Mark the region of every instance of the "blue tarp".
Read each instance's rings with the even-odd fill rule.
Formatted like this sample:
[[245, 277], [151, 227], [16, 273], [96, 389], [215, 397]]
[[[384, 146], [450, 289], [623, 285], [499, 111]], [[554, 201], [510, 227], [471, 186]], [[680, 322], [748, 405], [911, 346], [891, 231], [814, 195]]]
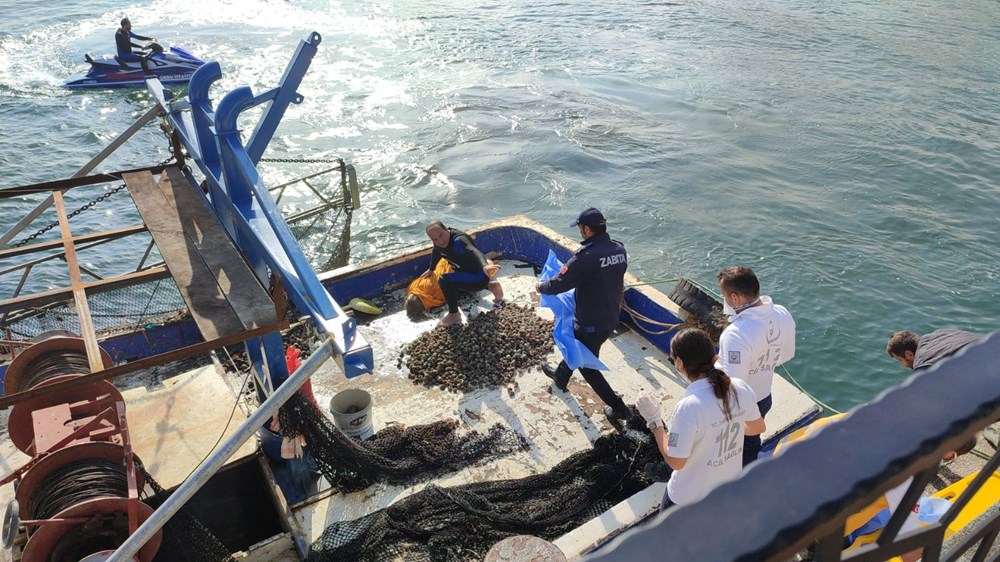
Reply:
[[[541, 295], [540, 300], [541, 306], [552, 310], [555, 316], [555, 323], [553, 335], [556, 345], [570, 369], [575, 369], [583, 367], [605, 371], [609, 370], [586, 346], [574, 337], [575, 289], [555, 295]], [[540, 275], [542, 281], [548, 280], [559, 273], [563, 265], [552, 250], [549, 250], [548, 257]]]

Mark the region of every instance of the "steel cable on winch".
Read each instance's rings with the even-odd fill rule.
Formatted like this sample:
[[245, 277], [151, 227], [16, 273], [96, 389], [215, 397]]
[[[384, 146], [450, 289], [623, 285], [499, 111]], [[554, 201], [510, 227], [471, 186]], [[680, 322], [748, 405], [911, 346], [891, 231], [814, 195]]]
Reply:
[[125, 470], [121, 464], [101, 459], [86, 459], [65, 465], [47, 476], [34, 491], [29, 500], [29, 511], [34, 519], [48, 519], [68, 508], [88, 500], [107, 497], [120, 498], [128, 498], [128, 482]]
[[47, 380], [61, 375], [74, 374], [87, 374], [91, 372], [90, 364], [87, 355], [82, 352], [67, 350], [61, 350], [43, 354], [33, 361], [30, 369], [26, 371], [20, 383], [21, 390], [27, 390]]

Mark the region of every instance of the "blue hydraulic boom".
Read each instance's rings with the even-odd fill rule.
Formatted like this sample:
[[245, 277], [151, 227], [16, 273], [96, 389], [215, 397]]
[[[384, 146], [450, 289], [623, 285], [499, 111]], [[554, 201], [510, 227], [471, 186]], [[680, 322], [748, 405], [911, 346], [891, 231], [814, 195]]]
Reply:
[[[314, 32], [300, 43], [277, 86], [255, 96], [249, 87], [239, 87], [225, 95], [214, 109], [208, 88], [222, 76], [219, 62], [208, 62], [192, 75], [187, 99], [168, 100], [168, 94], [156, 79], [147, 79], [147, 87], [157, 100], [188, 154], [205, 176], [209, 203], [263, 285], [268, 286], [271, 273], [278, 274], [295, 307], [312, 317], [318, 328], [331, 339], [335, 358], [348, 378], [371, 372], [373, 365], [372, 349], [357, 331], [356, 321], [345, 313], [323, 287], [268, 192], [256, 168], [289, 104], [302, 102], [305, 98], [296, 91], [322, 41], [319, 33]], [[246, 341], [248, 352], [258, 373], [269, 387], [264, 390], [269, 394], [288, 376], [280, 333], [274, 333]], [[269, 102], [247, 144], [243, 144], [238, 123], [241, 112]], [[196, 195], [206, 197], [200, 190]]]
[[[265, 386], [266, 398], [242, 425], [218, 446], [127, 540], [108, 558], [108, 562], [126, 562], [218, 471], [239, 446], [253, 436], [329, 357], [335, 357], [347, 378], [370, 372], [373, 366], [372, 349], [358, 332], [355, 320], [344, 312], [323, 287], [262, 182], [255, 168], [289, 104], [304, 101], [296, 91], [321, 41], [320, 34], [312, 32], [307, 40], [300, 42], [278, 86], [255, 97], [247, 86], [229, 92], [214, 111], [208, 93], [210, 85], [222, 76], [218, 62], [210, 62], [197, 69], [191, 80], [187, 99], [171, 100], [157, 78], [147, 78], [147, 89], [154, 95], [174, 132], [205, 177], [208, 195], [195, 188], [190, 196], [206, 198], [262, 285], [267, 286], [272, 273], [279, 276], [294, 304], [313, 318], [320, 331], [329, 336], [294, 373], [288, 374], [281, 336], [275, 332], [245, 342], [249, 355]], [[243, 144], [237, 122], [242, 111], [270, 101], [247, 145]]]

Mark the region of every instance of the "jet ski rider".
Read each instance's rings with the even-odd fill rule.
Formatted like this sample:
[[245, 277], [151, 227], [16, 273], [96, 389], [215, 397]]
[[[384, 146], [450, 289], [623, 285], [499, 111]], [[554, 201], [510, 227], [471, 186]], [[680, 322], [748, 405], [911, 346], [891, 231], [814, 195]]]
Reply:
[[131, 39], [137, 39], [143, 41], [155, 42], [155, 38], [142, 36], [132, 32], [130, 20], [126, 17], [121, 20], [121, 27], [116, 31], [115, 36], [118, 58], [122, 61], [139, 61], [144, 71], [148, 72], [146, 57], [138, 55], [133, 52], [132, 48], [145, 49], [148, 45], [133, 43]]

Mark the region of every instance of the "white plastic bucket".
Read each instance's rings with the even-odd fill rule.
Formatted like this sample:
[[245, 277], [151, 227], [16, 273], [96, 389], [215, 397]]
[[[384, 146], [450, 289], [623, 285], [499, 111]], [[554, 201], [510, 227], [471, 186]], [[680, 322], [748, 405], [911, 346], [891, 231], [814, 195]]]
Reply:
[[359, 389], [346, 389], [335, 394], [330, 402], [330, 410], [333, 416], [335, 425], [345, 434], [352, 437], [357, 437], [363, 440], [369, 438], [374, 434], [371, 414], [372, 404], [371, 395], [366, 391]]

